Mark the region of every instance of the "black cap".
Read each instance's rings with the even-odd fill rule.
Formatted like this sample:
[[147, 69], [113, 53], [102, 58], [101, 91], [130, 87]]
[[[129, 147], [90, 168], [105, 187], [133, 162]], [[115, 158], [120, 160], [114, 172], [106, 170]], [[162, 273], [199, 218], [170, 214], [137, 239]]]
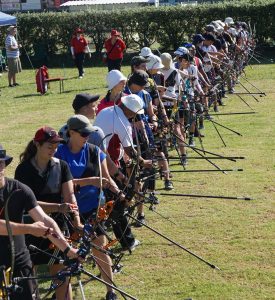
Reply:
[[140, 64], [149, 62], [151, 60], [142, 56], [134, 56], [131, 60], [131, 66], [135, 65], [136, 66], [140, 65]]
[[91, 95], [87, 93], [76, 94], [74, 101], [73, 99], [72, 107], [73, 107], [75, 111], [77, 111], [82, 107], [90, 103], [97, 101], [99, 99], [100, 95]]
[[215, 36], [212, 34], [208, 34], [204, 35], [205, 40], [209, 40], [214, 42], [215, 40]]
[[146, 86], [148, 83], [148, 75], [145, 71], [141, 70], [137, 70], [129, 77], [128, 84], [130, 85], [134, 83], [140, 86]]

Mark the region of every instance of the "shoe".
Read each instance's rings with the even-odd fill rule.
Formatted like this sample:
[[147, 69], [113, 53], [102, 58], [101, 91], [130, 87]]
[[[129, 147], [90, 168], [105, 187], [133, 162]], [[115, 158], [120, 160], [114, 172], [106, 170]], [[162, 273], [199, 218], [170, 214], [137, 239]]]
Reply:
[[203, 120], [200, 119], [199, 122], [199, 130], [204, 130], [205, 129], [204, 125]]
[[190, 136], [189, 139], [189, 143], [188, 143], [190, 147], [195, 147], [194, 137], [192, 136]]
[[135, 223], [135, 227], [142, 227], [145, 223], [146, 225], [145, 216], [140, 214], [137, 216], [137, 220], [140, 221]]
[[117, 300], [117, 296], [114, 292], [110, 291], [108, 291], [106, 295], [106, 300]]
[[9, 87], [14, 87], [14, 85], [9, 84]]
[[226, 104], [220, 99], [219, 98], [218, 102], [220, 106], [226, 106]]
[[13, 86], [19, 86], [21, 84], [15, 83], [14, 82]]
[[214, 112], [219, 112], [218, 106], [216, 104], [214, 107]]
[[174, 188], [173, 184], [171, 180], [166, 179], [164, 183], [164, 186], [165, 190], [170, 190], [174, 189]]
[[160, 203], [159, 199], [154, 195], [152, 194], [150, 194], [149, 197], [151, 201], [151, 203], [156, 205]]
[[188, 164], [187, 159], [187, 155], [181, 155], [181, 162], [183, 166], [186, 166]]
[[213, 120], [214, 118], [214, 117], [208, 114], [207, 114], [204, 116], [206, 120]]
[[229, 90], [229, 94], [234, 94], [235, 91], [233, 87], [232, 89]]
[[84, 76], [79, 76], [79, 79], [82, 79], [83, 77]]
[[132, 251], [134, 251], [136, 247], [140, 245], [140, 241], [136, 239], [135, 239], [134, 243], [128, 248]]

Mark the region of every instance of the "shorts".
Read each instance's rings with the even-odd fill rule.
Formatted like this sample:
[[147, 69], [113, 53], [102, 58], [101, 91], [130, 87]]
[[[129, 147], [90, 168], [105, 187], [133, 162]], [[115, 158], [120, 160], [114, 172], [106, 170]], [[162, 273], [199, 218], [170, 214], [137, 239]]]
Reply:
[[15, 75], [16, 73], [20, 73], [22, 71], [21, 62], [19, 57], [15, 58], [7, 58], [8, 68], [10, 76], [11, 75]]

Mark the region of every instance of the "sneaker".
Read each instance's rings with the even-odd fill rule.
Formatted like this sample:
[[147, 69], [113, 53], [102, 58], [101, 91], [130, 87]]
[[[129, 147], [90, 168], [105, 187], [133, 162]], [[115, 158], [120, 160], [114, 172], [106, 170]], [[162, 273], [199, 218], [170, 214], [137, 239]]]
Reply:
[[233, 87], [232, 89], [229, 90], [229, 94], [234, 94], [235, 91]]
[[110, 291], [108, 291], [106, 295], [106, 300], [117, 300], [117, 296], [114, 292]]
[[135, 223], [135, 227], [142, 227], [145, 223], [146, 225], [145, 216], [140, 214], [137, 216], [137, 220], [140, 221]]
[[203, 120], [200, 119], [199, 122], [199, 130], [204, 130], [205, 129], [204, 125]]
[[15, 83], [14, 82], [13, 86], [19, 86], [21, 84]]
[[9, 83], [9, 87], [14, 87], [14, 85], [10, 84]]
[[188, 143], [190, 147], [195, 147], [194, 137], [192, 136], [190, 136], [189, 139], [189, 143]]
[[135, 239], [134, 243], [128, 248], [132, 251], [134, 251], [136, 247], [140, 245], [140, 241], [136, 239]]
[[170, 190], [174, 189], [174, 188], [173, 184], [171, 180], [166, 179], [164, 183], [164, 186], [165, 190]]
[[207, 114], [204, 116], [206, 120], [213, 120], [214, 118], [214, 117], [208, 114]]
[[82, 79], [83, 77], [84, 76], [79, 76], [79, 79]]

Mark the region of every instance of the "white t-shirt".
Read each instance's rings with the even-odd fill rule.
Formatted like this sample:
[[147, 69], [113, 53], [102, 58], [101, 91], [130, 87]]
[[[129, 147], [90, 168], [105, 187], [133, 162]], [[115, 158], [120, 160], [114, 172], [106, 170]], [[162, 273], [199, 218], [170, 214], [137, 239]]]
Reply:
[[[121, 108], [116, 105], [106, 108], [99, 112], [97, 116], [93, 125], [99, 127], [103, 130], [105, 136], [112, 134], [106, 138], [107, 149], [109, 147], [109, 143], [112, 138], [115, 134], [117, 135], [121, 144], [123, 148], [133, 146], [132, 129], [131, 125], [129, 121], [124, 114]], [[121, 156], [123, 153], [123, 149], [121, 149]]]
[[9, 49], [10, 46], [17, 47], [18, 49], [18, 44], [14, 36], [9, 34], [6, 38], [5, 43], [6, 52], [7, 58], [18, 58], [19, 56], [19, 49], [10, 51]]

